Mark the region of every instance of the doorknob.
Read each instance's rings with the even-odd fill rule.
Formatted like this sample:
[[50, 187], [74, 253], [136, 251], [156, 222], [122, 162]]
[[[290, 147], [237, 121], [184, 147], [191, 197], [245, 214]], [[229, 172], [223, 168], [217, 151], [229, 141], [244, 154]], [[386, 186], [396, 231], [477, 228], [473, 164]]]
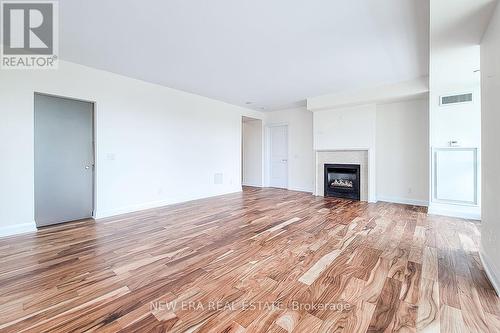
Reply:
[[90, 166], [87, 165], [86, 167], [85, 165], [85, 169], [90, 169]]
[[283, 159], [280, 161], [284, 162], [287, 162], [287, 159]]

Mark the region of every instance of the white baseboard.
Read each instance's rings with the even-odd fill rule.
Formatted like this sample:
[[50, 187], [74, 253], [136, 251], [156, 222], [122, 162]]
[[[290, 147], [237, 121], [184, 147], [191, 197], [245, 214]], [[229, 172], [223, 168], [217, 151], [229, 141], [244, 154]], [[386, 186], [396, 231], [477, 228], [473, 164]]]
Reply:
[[140, 204], [127, 206], [119, 208], [106, 210], [96, 210], [94, 213], [94, 219], [99, 219], [130, 213], [160, 207], [168, 205], [173, 203], [170, 201], [154, 201], [156, 202], [151, 202]]
[[299, 187], [289, 187], [288, 190], [292, 191], [303, 192], [312, 194], [313, 192], [313, 190], [312, 189], [308, 189]]
[[480, 208], [475, 206], [467, 206], [453, 205], [437, 203], [431, 203], [428, 210], [428, 214], [435, 215], [439, 215], [466, 219], [477, 220], [481, 220], [481, 215]]
[[116, 209], [102, 210], [97, 209], [94, 213], [94, 219], [100, 219], [119, 215], [131, 213], [161, 207], [181, 203], [197, 200], [219, 196], [228, 194], [237, 193], [242, 191], [240, 186], [239, 190], [234, 190], [222, 193], [219, 193], [211, 195], [207, 195], [177, 200], [162, 200], [156, 201], [133, 205], [117, 208]]
[[429, 202], [425, 200], [412, 199], [406, 198], [397, 197], [383, 196], [378, 196], [376, 201], [380, 201], [387, 202], [401, 204], [418, 206], [422, 206], [426, 207], [429, 206]]
[[242, 186], [255, 187], [260, 187], [258, 188], [264, 187], [260, 184], [248, 183], [242, 183]]
[[493, 262], [489, 259], [488, 255], [482, 250], [484, 249], [480, 249], [479, 253], [484, 268], [487, 275], [497, 294], [498, 295], [500, 295], [500, 269], [494, 266]]
[[4, 237], [9, 236], [22, 234], [31, 232], [35, 232], [37, 231], [36, 224], [33, 222], [29, 223], [26, 223], [8, 226], [0, 227], [0, 237]]

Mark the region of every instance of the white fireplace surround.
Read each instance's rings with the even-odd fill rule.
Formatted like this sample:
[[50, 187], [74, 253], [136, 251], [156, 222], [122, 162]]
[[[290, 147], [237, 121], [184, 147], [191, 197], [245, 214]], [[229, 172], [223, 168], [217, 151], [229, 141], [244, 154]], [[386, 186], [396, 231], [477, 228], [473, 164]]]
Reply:
[[373, 169], [374, 165], [372, 153], [369, 148], [347, 148], [343, 149], [316, 150], [316, 162], [315, 193], [316, 196], [324, 196], [324, 164], [356, 164], [360, 165], [360, 201], [376, 202], [375, 188], [374, 184], [375, 180], [374, 177], [375, 173]]

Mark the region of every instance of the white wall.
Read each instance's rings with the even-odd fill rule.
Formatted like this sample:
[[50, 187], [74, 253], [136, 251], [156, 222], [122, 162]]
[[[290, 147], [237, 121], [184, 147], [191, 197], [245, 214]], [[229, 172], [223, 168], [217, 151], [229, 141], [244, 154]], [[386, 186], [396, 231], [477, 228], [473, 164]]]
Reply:
[[429, 190], [428, 177], [429, 179], [428, 142], [429, 123], [428, 114], [428, 98], [377, 105], [376, 147], [377, 173], [377, 200], [384, 201], [422, 205], [428, 205]]
[[[429, 167], [430, 171], [430, 198], [429, 213], [476, 219], [480, 219], [480, 206], [481, 202], [480, 187], [481, 143], [481, 109], [480, 76], [480, 50], [479, 43], [484, 17], [488, 13], [486, 3], [491, 0], [471, 1], [432, 0], [430, 14], [430, 64], [429, 79], [430, 145], [429, 149], [430, 157]], [[469, 93], [473, 93], [473, 103], [460, 104], [445, 106], [440, 106], [440, 96], [454, 94]], [[462, 150], [450, 150], [450, 141], [457, 141], [459, 147], [469, 149], [466, 153]], [[473, 149], [477, 149], [477, 159], [473, 159]]]
[[[0, 76], [0, 152], [2, 159], [0, 166], [0, 226], [9, 232], [15, 232], [33, 224], [34, 215], [33, 190], [33, 105], [34, 91], [96, 102], [96, 136], [97, 141], [96, 164], [96, 208], [98, 216], [104, 216], [193, 199], [233, 192], [241, 190], [241, 119], [244, 114], [258, 119], [264, 117], [261, 113], [202, 97], [75, 64], [61, 62], [58, 70], [20, 71], [1, 71]], [[223, 184], [214, 184], [215, 173], [223, 173]]]
[[[431, 144], [434, 148], [447, 146], [449, 141], [458, 140], [461, 146], [470, 147], [480, 147], [481, 139], [481, 105], [480, 82], [480, 72], [473, 72], [480, 69], [480, 49], [478, 45], [474, 45], [445, 49], [439, 49], [432, 53], [431, 70], [430, 114], [431, 118]], [[440, 96], [473, 92], [474, 99], [473, 103], [459, 104], [447, 106], [439, 106]]]
[[263, 127], [262, 120], [249, 120], [247, 117], [242, 124], [242, 159], [243, 163], [242, 168], [242, 185], [262, 187], [263, 182]]
[[[309, 192], [314, 192], [314, 165], [313, 142], [313, 114], [304, 108], [288, 109], [266, 113], [266, 125], [281, 124], [288, 124], [288, 144], [289, 150], [288, 155], [288, 189]], [[265, 181], [268, 182], [268, 174]]]
[[498, 293], [500, 293], [500, 174], [500, 151], [499, 147], [500, 139], [500, 6], [497, 7], [489, 27], [483, 39], [481, 46], [482, 95], [482, 209], [481, 252], [485, 266], [488, 270], [490, 278], [495, 285]]
[[375, 148], [376, 132], [376, 104], [369, 104], [351, 107], [340, 108], [314, 112], [314, 150], [320, 150], [355, 148]]
[[[430, 113], [430, 148], [431, 156], [430, 167], [431, 171], [430, 184], [430, 200], [429, 213], [476, 219], [480, 219], [480, 205], [481, 201], [480, 188], [481, 144], [481, 111], [480, 74], [473, 72], [480, 69], [480, 52], [478, 45], [456, 46], [442, 49], [438, 44], [435, 48], [431, 44], [430, 89], [429, 107]], [[475, 177], [472, 162], [460, 160], [461, 168], [455, 168], [457, 161], [450, 163], [451, 167], [443, 167], [441, 171], [448, 179], [441, 179], [436, 169], [436, 149], [449, 147], [449, 141], [457, 141], [459, 146], [463, 148], [476, 148], [478, 153], [477, 164], [478, 172]], [[469, 103], [445, 106], [440, 106], [440, 96], [452, 94], [468, 93], [473, 92], [473, 102]], [[477, 204], [453, 203], [463, 196], [472, 198], [477, 195]], [[476, 181], [477, 190], [473, 189], [469, 190], [461, 185], [463, 178], [471, 179], [470, 182]], [[436, 192], [443, 193], [448, 200], [442, 200], [436, 196]], [[450, 156], [468, 156], [458, 152]], [[441, 183], [445, 185], [440, 189], [435, 188]]]
[[368, 175], [369, 179], [368, 190], [368, 200], [371, 202], [376, 202], [376, 131], [376, 104], [363, 105], [327, 110], [317, 111], [313, 111], [314, 144], [314, 150], [340, 150], [363, 149], [368, 150]]

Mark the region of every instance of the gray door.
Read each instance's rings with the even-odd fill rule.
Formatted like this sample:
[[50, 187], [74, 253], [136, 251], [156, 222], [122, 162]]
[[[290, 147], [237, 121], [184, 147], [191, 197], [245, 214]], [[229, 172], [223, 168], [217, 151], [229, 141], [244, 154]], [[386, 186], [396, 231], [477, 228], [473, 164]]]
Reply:
[[35, 158], [35, 220], [38, 227], [92, 217], [93, 207], [93, 166], [94, 162], [93, 145], [93, 103], [35, 94], [34, 130]]

